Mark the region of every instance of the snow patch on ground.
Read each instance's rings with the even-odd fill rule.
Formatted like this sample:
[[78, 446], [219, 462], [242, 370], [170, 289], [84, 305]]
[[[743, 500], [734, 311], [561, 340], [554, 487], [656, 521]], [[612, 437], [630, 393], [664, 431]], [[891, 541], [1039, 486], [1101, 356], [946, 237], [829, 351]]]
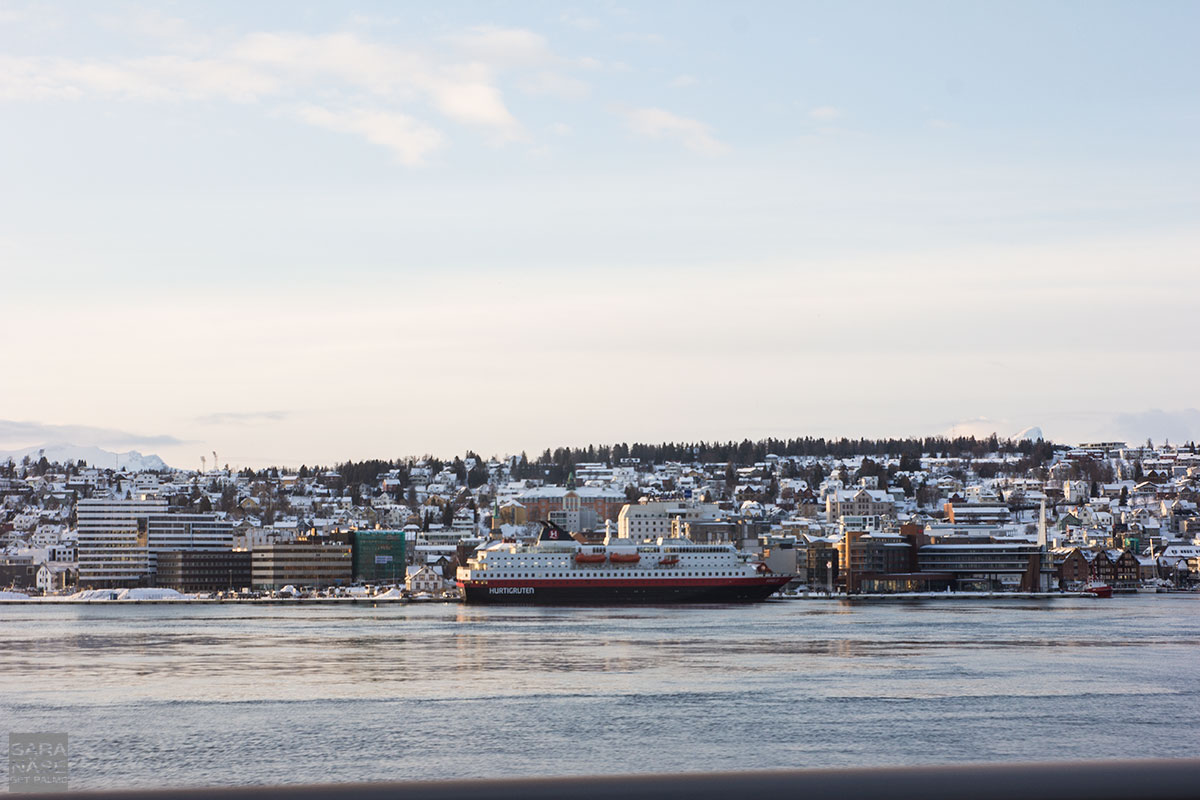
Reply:
[[81, 591], [62, 599], [73, 601], [113, 601], [128, 600], [132, 601], [147, 600], [189, 600], [196, 599], [195, 595], [182, 594], [172, 589], [162, 588], [134, 588], [132, 589], [97, 589]]

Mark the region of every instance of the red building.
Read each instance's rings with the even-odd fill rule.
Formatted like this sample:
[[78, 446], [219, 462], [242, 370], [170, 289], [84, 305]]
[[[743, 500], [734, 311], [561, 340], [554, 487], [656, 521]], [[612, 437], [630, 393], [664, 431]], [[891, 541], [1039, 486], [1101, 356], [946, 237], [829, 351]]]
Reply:
[[1091, 564], [1080, 549], [1075, 548], [1057, 550], [1052, 553], [1056, 566], [1057, 578], [1061, 587], [1072, 587], [1084, 585], [1091, 576]]
[[609, 520], [616, 521], [621, 508], [627, 501], [624, 492], [613, 489], [586, 486], [572, 489], [561, 486], [546, 486], [531, 489], [516, 498], [526, 509], [528, 520], [532, 522], [549, 519], [550, 512], [566, 510], [576, 511], [585, 509], [594, 512], [599, 521]]

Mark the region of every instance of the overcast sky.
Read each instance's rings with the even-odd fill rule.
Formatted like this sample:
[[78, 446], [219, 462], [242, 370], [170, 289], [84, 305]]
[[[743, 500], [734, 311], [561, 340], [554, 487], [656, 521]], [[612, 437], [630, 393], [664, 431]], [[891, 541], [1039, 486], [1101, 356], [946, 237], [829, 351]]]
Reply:
[[230, 464], [308, 463], [474, 449], [487, 455], [593, 442], [811, 435], [906, 436], [961, 430], [1008, 435], [1035, 424], [1054, 440], [1200, 438], [1200, 291], [1200, 6], [1195, 3], [393, 3], [0, 3], [0, 310], [8, 335], [0, 353], [0, 450], [62, 440], [158, 453], [175, 466], [194, 466], [213, 448]]

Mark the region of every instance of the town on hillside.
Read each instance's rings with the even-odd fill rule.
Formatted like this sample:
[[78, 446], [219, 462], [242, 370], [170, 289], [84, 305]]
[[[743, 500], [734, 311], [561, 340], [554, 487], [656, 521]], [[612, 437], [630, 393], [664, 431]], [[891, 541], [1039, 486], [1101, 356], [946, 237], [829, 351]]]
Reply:
[[1118, 592], [1192, 591], [1200, 581], [1200, 454], [1194, 445], [1099, 442], [1070, 447], [1032, 439], [989, 439], [828, 440], [806, 439], [695, 445], [622, 445], [546, 451], [539, 457], [482, 458], [473, 452], [447, 461], [431, 457], [283, 469], [198, 469], [116, 469], [30, 457], [0, 466], [0, 597], [152, 597], [249, 598], [280, 596], [421, 598], [454, 597], [456, 569], [488, 543], [532, 541], [545, 520], [585, 541], [615, 536], [641, 541], [682, 536], [698, 543], [731, 543], [775, 572], [794, 576], [784, 593], [885, 594], [920, 592], [1078, 592], [1099, 584]]

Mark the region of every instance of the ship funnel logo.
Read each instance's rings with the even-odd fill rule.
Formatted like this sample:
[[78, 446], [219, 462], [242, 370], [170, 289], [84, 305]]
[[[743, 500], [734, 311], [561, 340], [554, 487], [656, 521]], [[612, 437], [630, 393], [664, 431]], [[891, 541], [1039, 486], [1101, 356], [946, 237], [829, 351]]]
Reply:
[[565, 538], [568, 534], [552, 522], [546, 521], [541, 521], [542, 531], [539, 537], [540, 540], [560, 540]]

